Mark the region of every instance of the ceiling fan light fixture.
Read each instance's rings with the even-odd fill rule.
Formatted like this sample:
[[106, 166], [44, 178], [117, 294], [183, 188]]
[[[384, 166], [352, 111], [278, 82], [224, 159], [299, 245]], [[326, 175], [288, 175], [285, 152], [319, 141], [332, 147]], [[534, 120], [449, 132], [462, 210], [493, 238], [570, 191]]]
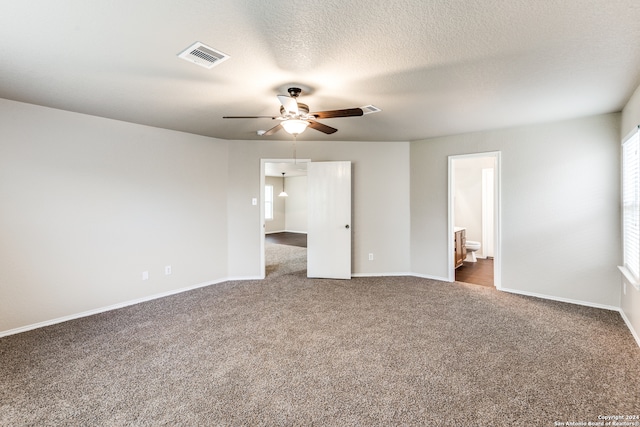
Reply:
[[294, 119], [290, 119], [282, 122], [281, 124], [285, 131], [293, 135], [297, 135], [302, 133], [306, 129], [310, 122], [304, 120]]
[[280, 116], [223, 116], [224, 119], [270, 118], [281, 122], [267, 131], [258, 131], [258, 136], [269, 136], [284, 128], [287, 133], [292, 135], [296, 138], [300, 134], [308, 127], [328, 135], [335, 133], [337, 129], [321, 123], [316, 120], [321, 119], [328, 119], [346, 117], [353, 117], [362, 116], [369, 113], [381, 111], [379, 108], [371, 105], [362, 107], [310, 112], [309, 106], [303, 103], [296, 101], [302, 91], [299, 87], [290, 87], [288, 90], [290, 96], [282, 95], [277, 96], [280, 103]]

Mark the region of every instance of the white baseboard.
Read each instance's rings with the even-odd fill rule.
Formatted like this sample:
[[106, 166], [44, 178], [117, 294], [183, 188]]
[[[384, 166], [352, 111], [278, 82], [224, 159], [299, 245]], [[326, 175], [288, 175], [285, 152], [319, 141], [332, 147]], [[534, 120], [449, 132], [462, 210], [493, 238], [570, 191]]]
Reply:
[[231, 281], [246, 281], [257, 280], [261, 280], [265, 278], [264, 276], [238, 276], [234, 277], [229, 277], [222, 281], [224, 282]]
[[393, 272], [389, 273], [355, 273], [350, 276], [354, 278], [363, 277], [383, 277], [404, 276], [413, 276], [413, 274], [408, 272]]
[[[82, 312], [17, 328], [4, 331], [0, 331], [0, 338], [6, 336], [17, 334], [31, 330], [56, 324], [109, 311], [169, 296], [229, 281], [238, 281], [261, 280], [265, 277], [255, 276], [245, 276], [243, 277], [232, 277], [205, 282], [187, 287], [173, 290], [108, 306]], [[498, 290], [510, 293], [550, 300], [615, 311], [619, 312], [625, 323], [640, 348], [640, 337], [623, 311], [620, 307], [611, 306], [583, 301], [512, 289], [501, 287]], [[352, 274], [352, 277], [378, 277], [401, 276], [410, 276], [433, 280], [441, 281], [451, 283], [448, 279], [443, 277], [404, 272], [397, 272], [395, 273], [378, 273], [374, 274], [362, 273]]]
[[576, 300], [567, 298], [552, 296], [544, 294], [540, 294], [531, 292], [512, 289], [502, 287], [498, 289], [498, 290], [510, 293], [550, 300], [585, 306], [602, 309], [613, 311], [620, 311], [619, 307], [589, 302], [588, 301]]
[[640, 336], [638, 333], [633, 327], [630, 321], [622, 309], [619, 309], [620, 314], [635, 340], [639, 347], [640, 347]]
[[4, 331], [0, 331], [0, 338], [6, 336], [12, 335], [56, 324], [89, 316], [141, 303], [165, 297], [224, 282], [226, 282], [228, 279], [217, 280], [209, 281], [183, 288], [173, 290], [140, 298], [90, 310], [37, 323], [28, 325], [21, 327]]
[[408, 274], [415, 277], [416, 277], [433, 280], [441, 281], [451, 283], [451, 281], [446, 277], [428, 275], [413, 273]]
[[578, 300], [547, 295], [501, 287], [497, 290], [510, 293], [550, 300], [585, 306], [619, 312], [621, 316], [639, 347], [640, 347], [640, 337], [633, 327], [623, 310], [619, 307], [601, 304]]

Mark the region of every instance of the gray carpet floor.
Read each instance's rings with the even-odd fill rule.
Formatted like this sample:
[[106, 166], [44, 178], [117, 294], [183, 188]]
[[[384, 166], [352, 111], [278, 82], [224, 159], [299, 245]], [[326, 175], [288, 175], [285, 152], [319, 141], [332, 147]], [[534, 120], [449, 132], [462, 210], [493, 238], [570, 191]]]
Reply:
[[233, 281], [0, 339], [0, 425], [146, 426], [173, 425], [269, 426], [273, 425], [318, 426], [556, 426], [565, 422], [597, 422], [599, 416], [640, 414], [640, 350], [618, 313], [503, 293], [490, 288], [458, 283], [446, 283], [412, 277], [355, 278], [349, 281], [306, 279], [305, 248], [280, 245], [267, 245], [267, 279], [260, 281]]

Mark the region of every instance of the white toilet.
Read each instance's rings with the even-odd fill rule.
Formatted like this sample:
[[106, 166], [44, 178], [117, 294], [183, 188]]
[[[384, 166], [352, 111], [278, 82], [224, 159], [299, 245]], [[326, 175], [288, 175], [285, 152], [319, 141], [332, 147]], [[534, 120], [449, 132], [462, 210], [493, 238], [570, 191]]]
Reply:
[[465, 244], [467, 255], [465, 261], [468, 262], [477, 262], [477, 260], [475, 252], [479, 250], [481, 247], [481, 243], [476, 241], [468, 240], [467, 239]]

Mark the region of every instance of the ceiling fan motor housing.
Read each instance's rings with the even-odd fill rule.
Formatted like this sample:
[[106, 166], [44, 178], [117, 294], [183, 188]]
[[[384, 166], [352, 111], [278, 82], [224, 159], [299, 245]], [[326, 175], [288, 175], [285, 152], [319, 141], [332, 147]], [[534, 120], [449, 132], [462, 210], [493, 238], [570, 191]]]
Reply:
[[[308, 115], [309, 111], [309, 109], [308, 105], [301, 103], [297, 103], [298, 107], [299, 115], [302, 116]], [[280, 106], [280, 114], [284, 116], [286, 112], [284, 106]]]
[[296, 98], [301, 94], [302, 90], [300, 88], [294, 87], [290, 87], [292, 88], [288, 88], [288, 92], [291, 97]]

